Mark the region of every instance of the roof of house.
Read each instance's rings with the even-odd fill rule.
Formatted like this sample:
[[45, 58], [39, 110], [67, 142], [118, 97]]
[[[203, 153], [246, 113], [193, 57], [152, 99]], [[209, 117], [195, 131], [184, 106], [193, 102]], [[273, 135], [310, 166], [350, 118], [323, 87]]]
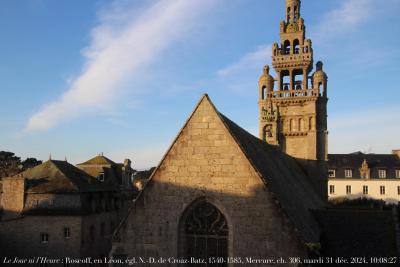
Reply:
[[[283, 153], [274, 147], [263, 142], [246, 131], [227, 118], [217, 110], [206, 93], [200, 100], [180, 131], [149, 180], [150, 181], [157, 171], [168, 154], [173, 145], [178, 139], [184, 129], [203, 101], [208, 101], [236, 143], [249, 161], [272, 194], [275, 195], [277, 202], [299, 233], [304, 242], [319, 242], [319, 225], [309, 210], [323, 207], [324, 203], [314, 191], [305, 174], [295, 159]], [[142, 196], [141, 192], [138, 197]]]
[[322, 252], [324, 256], [351, 258], [355, 256], [360, 257], [390, 257], [397, 256], [397, 252], [395, 224], [393, 214], [391, 210], [366, 209], [354, 208], [334, 208], [324, 210], [314, 211], [315, 215], [321, 226], [322, 230]]
[[400, 168], [400, 159], [397, 155], [393, 154], [367, 154], [360, 152], [345, 154], [328, 154], [328, 163], [329, 167], [334, 168], [360, 168], [364, 160], [366, 160], [368, 164], [369, 168]]
[[22, 177], [26, 178], [26, 192], [31, 193], [72, 193], [83, 192], [104, 191], [108, 191], [111, 189], [83, 171], [69, 163], [65, 161], [49, 160], [41, 164], [22, 173]]
[[91, 159], [90, 159], [85, 162], [76, 165], [80, 166], [78, 165], [118, 165], [115, 162], [101, 154], [96, 156]]

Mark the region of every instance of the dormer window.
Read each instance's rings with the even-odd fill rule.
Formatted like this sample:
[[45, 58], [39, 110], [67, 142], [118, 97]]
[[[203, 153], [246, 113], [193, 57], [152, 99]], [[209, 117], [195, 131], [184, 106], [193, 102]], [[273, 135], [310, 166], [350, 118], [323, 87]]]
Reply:
[[383, 179], [386, 178], [387, 174], [386, 175], [386, 170], [384, 169], [380, 169], [379, 168], [378, 173], [379, 178]]
[[105, 178], [104, 173], [100, 173], [97, 177], [97, 180], [103, 182], [104, 182], [104, 176]]
[[345, 178], [352, 178], [353, 177], [352, 170], [353, 169], [345, 169]]
[[335, 178], [336, 176], [336, 170], [334, 169], [329, 169], [328, 172], [328, 177], [331, 178]]

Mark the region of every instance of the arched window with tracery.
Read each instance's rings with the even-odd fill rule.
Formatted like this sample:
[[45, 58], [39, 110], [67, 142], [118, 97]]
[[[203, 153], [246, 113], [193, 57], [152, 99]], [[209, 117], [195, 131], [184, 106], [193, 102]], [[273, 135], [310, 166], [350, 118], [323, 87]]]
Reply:
[[[227, 266], [227, 263], [209, 263], [207, 258], [214, 257], [222, 257], [226, 258], [228, 255], [228, 240], [229, 228], [225, 217], [218, 208], [217, 208], [207, 200], [202, 200], [193, 204], [185, 211], [181, 219], [180, 223], [178, 247], [181, 257], [188, 258], [192, 257], [205, 259], [206, 264], [200, 266]], [[199, 266], [198, 264], [188, 264], [185, 266]]]

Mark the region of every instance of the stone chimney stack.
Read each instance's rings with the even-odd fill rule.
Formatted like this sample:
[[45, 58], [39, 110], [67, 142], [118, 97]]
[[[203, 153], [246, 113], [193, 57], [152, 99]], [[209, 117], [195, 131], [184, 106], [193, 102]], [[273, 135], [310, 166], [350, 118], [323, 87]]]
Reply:
[[21, 175], [16, 177], [7, 177], [2, 179], [3, 191], [1, 201], [1, 205], [3, 209], [3, 219], [11, 219], [19, 216], [22, 211], [24, 207], [25, 180]]
[[129, 159], [125, 159], [124, 162], [124, 167], [127, 168], [131, 168], [131, 160]]

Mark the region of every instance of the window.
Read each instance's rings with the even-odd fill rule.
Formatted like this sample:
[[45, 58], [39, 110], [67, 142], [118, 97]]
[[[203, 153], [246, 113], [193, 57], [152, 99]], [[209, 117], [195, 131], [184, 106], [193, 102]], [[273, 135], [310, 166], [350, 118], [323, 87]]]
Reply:
[[328, 172], [328, 177], [331, 178], [335, 178], [336, 177], [336, 173], [335, 169], [329, 169]]
[[396, 175], [396, 178], [400, 178], [400, 169], [396, 169], [395, 171]]
[[352, 178], [352, 169], [345, 169], [345, 177], [348, 178]]
[[348, 185], [346, 187], [346, 194], [351, 194], [351, 187], [352, 186]]
[[[228, 256], [228, 241], [229, 231], [228, 224], [223, 213], [217, 209], [214, 205], [205, 200], [203, 200], [194, 204], [185, 211], [180, 221], [179, 242], [178, 248], [179, 252], [184, 258], [210, 258], [208, 257], [224, 258]], [[227, 263], [222, 263], [214, 265], [227, 267]]]
[[64, 227], [64, 232], [63, 230], [64, 234], [64, 238], [70, 238], [70, 228], [68, 227]]
[[384, 169], [380, 169], [378, 170], [379, 178], [386, 178], [386, 170]]
[[41, 243], [48, 243], [49, 237], [50, 236], [46, 233], [41, 233], [40, 236]]
[[299, 54], [300, 50], [300, 46], [299, 41], [298, 39], [295, 39], [293, 44], [294, 48], [294, 52], [295, 54]]
[[397, 190], [399, 196], [400, 194], [400, 186], [397, 186]]
[[368, 186], [364, 185], [363, 188], [363, 193], [364, 195], [368, 195]]
[[104, 173], [100, 173], [97, 177], [98, 180], [103, 182], [104, 180]]
[[380, 193], [381, 195], [385, 195], [385, 186], [380, 186]]
[[266, 86], [263, 86], [262, 89], [262, 98], [264, 101], [267, 97], [267, 91]]
[[334, 194], [335, 192], [335, 186], [334, 185], [330, 185], [329, 189], [330, 187], [330, 194]]

